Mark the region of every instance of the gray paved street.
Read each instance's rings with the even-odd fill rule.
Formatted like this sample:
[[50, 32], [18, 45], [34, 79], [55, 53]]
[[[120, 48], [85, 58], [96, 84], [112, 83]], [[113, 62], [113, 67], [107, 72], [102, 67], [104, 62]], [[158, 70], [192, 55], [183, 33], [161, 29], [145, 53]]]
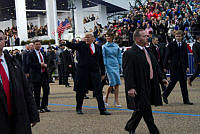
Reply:
[[[84, 115], [77, 115], [74, 108], [75, 102], [75, 93], [72, 88], [67, 88], [63, 85], [58, 85], [58, 81], [55, 83], [51, 84], [51, 93], [49, 99], [49, 108], [52, 112], [40, 114], [41, 122], [36, 125], [33, 129], [33, 134], [128, 134], [124, 129], [125, 124], [130, 117], [133, 111], [126, 110], [126, 106], [124, 88], [124, 82], [122, 79], [122, 84], [120, 87], [120, 96], [119, 94], [120, 101], [123, 107], [119, 109], [112, 106], [114, 100], [114, 96], [111, 94], [109, 99], [109, 103], [111, 106], [107, 110], [113, 114], [110, 116], [105, 116], [99, 115], [99, 111], [96, 109], [97, 105], [96, 99], [92, 99], [92, 92], [89, 92], [90, 99], [84, 101], [84, 107], [83, 109]], [[157, 107], [153, 107], [154, 115], [155, 122], [159, 129], [161, 134], [200, 134], [200, 77], [193, 82], [193, 86], [189, 87], [189, 93], [190, 101], [194, 103], [194, 105], [190, 106], [183, 104], [182, 99], [179, 83], [177, 83], [176, 87], [172, 92], [168, 99], [170, 104], [166, 105]], [[147, 134], [149, 133], [146, 125], [143, 120], [142, 120], [136, 130], [136, 134]], [[70, 85], [73, 85], [72, 81]], [[104, 90], [108, 87], [106, 86]]]

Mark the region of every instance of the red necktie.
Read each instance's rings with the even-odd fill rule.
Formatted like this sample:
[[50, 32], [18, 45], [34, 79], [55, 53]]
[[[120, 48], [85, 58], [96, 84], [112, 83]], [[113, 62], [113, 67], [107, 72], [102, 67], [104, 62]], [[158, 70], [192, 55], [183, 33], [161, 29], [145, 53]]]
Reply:
[[160, 52], [158, 46], [156, 46], [156, 50], [158, 55], [158, 62], [160, 62]]
[[144, 48], [145, 55], [148, 63], [149, 63], [150, 69], [150, 79], [154, 78], [153, 77], [153, 70], [151, 60], [149, 55], [146, 49]]
[[90, 45], [90, 49], [92, 56], [94, 54], [91, 43]]
[[[41, 63], [43, 63], [43, 59], [41, 54], [39, 50], [39, 54]], [[42, 68], [42, 72], [45, 72], [45, 68]]]
[[6, 94], [7, 99], [8, 113], [10, 116], [12, 114], [11, 107], [11, 98], [10, 87], [8, 78], [4, 68], [2, 64], [1, 65], [2, 59], [0, 59], [0, 74], [3, 86], [5, 94]]

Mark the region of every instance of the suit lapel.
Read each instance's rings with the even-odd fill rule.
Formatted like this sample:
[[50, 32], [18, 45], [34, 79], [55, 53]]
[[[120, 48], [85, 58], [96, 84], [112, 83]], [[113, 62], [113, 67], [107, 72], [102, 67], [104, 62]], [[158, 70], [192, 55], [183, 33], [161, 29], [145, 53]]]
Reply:
[[[13, 96], [12, 98], [13, 94], [13, 85], [17, 85], [15, 84], [16, 80], [14, 79], [15, 73], [13, 73], [17, 71], [16, 70], [18, 67], [15, 65], [11, 64], [13, 59], [12, 58], [9, 54], [5, 52], [4, 55], [5, 55], [5, 59], [7, 64], [9, 75], [9, 82], [10, 86], [11, 100], [11, 105], [13, 109]], [[7, 105], [8, 104], [4, 104], [6, 105], [7, 112], [8, 112]]]
[[[2, 83], [0, 81], [0, 98], [2, 98], [2, 100], [6, 100], [6, 95], [4, 91]], [[7, 110], [7, 114], [8, 112], [7, 104], [5, 102], [7, 101], [3, 101], [2, 104], [3, 104], [3, 108], [4, 108], [6, 112]]]
[[95, 50], [94, 56], [95, 55], [99, 54], [98, 53], [98, 49], [97, 45], [94, 44]]
[[93, 55], [91, 54], [90, 45], [86, 44], [85, 43], [86, 47], [86, 48], [89, 54], [92, 56], [96, 55], [97, 51], [97, 46], [93, 43], [94, 44], [95, 52]]
[[145, 56], [144, 51], [140, 49], [137, 45], [133, 45], [133, 49], [134, 49], [140, 54], [144, 56]]
[[90, 46], [89, 45], [85, 43], [85, 47], [88, 54], [89, 53], [91, 56]]
[[39, 63], [39, 60], [35, 50], [34, 49], [33, 54], [37, 62]]

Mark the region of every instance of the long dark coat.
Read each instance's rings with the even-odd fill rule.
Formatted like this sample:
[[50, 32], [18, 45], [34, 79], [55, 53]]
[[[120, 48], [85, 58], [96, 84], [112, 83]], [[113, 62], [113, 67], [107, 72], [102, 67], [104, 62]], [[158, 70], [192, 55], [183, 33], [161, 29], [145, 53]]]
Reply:
[[39, 115], [31, 90], [28, 85], [27, 83], [27, 79], [26, 79], [21, 67], [17, 64], [16, 63], [15, 59], [14, 59], [9, 55], [7, 51], [5, 52], [4, 52], [9, 72], [10, 82], [11, 97], [12, 113], [12, 119], [14, 126], [15, 127], [11, 129], [9, 123], [8, 108], [7, 110], [6, 96], [2, 85], [0, 82], [0, 133], [3, 134], [31, 134], [31, 123], [35, 122], [39, 122]]
[[[158, 53], [156, 49], [156, 46], [152, 44], [150, 44], [150, 47], [149, 47], [157, 60], [159, 64], [161, 69], [163, 68], [163, 62], [165, 57], [165, 53], [166, 49], [165, 44], [161, 43], [163, 44], [159, 44], [158, 46], [159, 50], [159, 54]], [[160, 53], [160, 60], [157, 59], [159, 59], [159, 55]]]
[[196, 70], [199, 65], [200, 68], [200, 65], [197, 63], [200, 63], [200, 43], [198, 42], [197, 42], [193, 45], [192, 49], [193, 51], [194, 61]]
[[150, 82], [150, 72], [149, 65], [146, 59], [144, 51], [135, 45], [133, 45], [132, 48], [128, 49], [127, 52], [124, 53], [123, 58], [123, 65], [126, 93], [127, 95], [128, 90], [132, 89], [136, 89], [137, 94], [135, 98], [129, 97], [131, 96], [126, 95], [128, 101], [130, 101], [128, 104], [128, 108], [134, 109], [145, 110], [150, 109], [151, 105], [162, 105], [161, 93], [159, 85], [159, 82], [161, 82], [163, 78], [161, 71], [157, 62], [151, 51], [147, 48], [146, 49], [148, 52], [150, 56], [154, 73], [153, 82]]
[[103, 60], [102, 49], [100, 46], [96, 45], [95, 46], [95, 54], [93, 55], [91, 54], [89, 45], [84, 42], [81, 42], [77, 44], [68, 42], [67, 41], [66, 46], [79, 52], [79, 60], [77, 70], [77, 74], [75, 82], [75, 86], [76, 88], [74, 89], [75, 91], [80, 90], [86, 92], [89, 90], [93, 90], [96, 88], [100, 88], [101, 82], [101, 75], [105, 75], [105, 69]]
[[[179, 48], [176, 41], [172, 41], [174, 42], [171, 42], [168, 46], [166, 50], [166, 53], [163, 65], [163, 68], [167, 68], [168, 65], [170, 69], [170, 76], [171, 80], [176, 80], [181, 78], [178, 78], [184, 76], [185, 81], [187, 79], [186, 76], [186, 72], [187, 68], [189, 68], [188, 60], [187, 49], [187, 44], [184, 42], [180, 43], [183, 44]], [[168, 64], [169, 62], [169, 66]]]
[[[52, 72], [56, 69], [56, 65], [55, 61], [56, 59], [56, 55], [54, 51], [53, 50], [49, 52], [48, 51], [46, 56], [47, 64], [47, 70], [50, 70], [51, 73]], [[49, 72], [49, 71], [48, 71], [48, 72]]]
[[[75, 69], [75, 63], [74, 62], [72, 53], [68, 50], [66, 49], [65, 51], [60, 54], [60, 56], [61, 60], [64, 65], [64, 67], [65, 73], [71, 74], [69, 73], [74, 73]], [[70, 69], [69, 65], [73, 65], [72, 66]]]

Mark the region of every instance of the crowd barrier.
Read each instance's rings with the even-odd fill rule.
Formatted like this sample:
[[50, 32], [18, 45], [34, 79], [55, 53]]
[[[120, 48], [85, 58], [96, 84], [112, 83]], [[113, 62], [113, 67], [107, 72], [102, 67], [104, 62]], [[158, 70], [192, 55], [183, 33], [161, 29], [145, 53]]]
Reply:
[[[188, 71], [187, 76], [191, 76], [195, 71], [194, 62], [194, 58], [192, 53], [188, 53], [189, 69], [189, 73]], [[168, 70], [167, 76], [170, 76], [170, 72]], [[199, 76], [200, 78], [200, 75]]]
[[[187, 76], [191, 76], [195, 72], [195, 67], [194, 67], [194, 58], [192, 53], [188, 53], [188, 61], [189, 61], [189, 72], [187, 73]], [[123, 52], [125, 52], [127, 49], [130, 49], [131, 47], [121, 47], [120, 49], [121, 49], [121, 52], [123, 53]], [[168, 71], [166, 75], [169, 77], [170, 76], [170, 72]], [[121, 76], [124, 76], [121, 74]], [[200, 74], [199, 77], [200, 77]], [[122, 72], [121, 72], [122, 73]]]

